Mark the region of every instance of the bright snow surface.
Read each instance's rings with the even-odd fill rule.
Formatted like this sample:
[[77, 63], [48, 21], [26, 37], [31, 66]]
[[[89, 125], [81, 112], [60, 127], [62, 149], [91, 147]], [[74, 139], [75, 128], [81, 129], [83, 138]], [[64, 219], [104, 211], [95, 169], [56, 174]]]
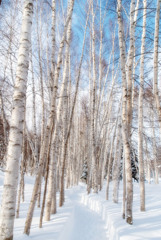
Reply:
[[[21, 204], [20, 211], [20, 218], [15, 220], [14, 240], [69, 240], [137, 240], [161, 240], [161, 194], [160, 185], [156, 185], [152, 182], [150, 185], [146, 183], [146, 212], [140, 212], [139, 207], [139, 184], [134, 182], [134, 192], [133, 215], [134, 221], [132, 226], [128, 225], [121, 217], [121, 209], [122, 187], [120, 183], [120, 203], [114, 204], [111, 199], [112, 197], [112, 184], [111, 182], [110, 197], [109, 201], [105, 201], [105, 189], [97, 194], [86, 195], [86, 187], [83, 183], [66, 191], [66, 201], [63, 207], [58, 209], [57, 215], [52, 215], [50, 222], [43, 222], [43, 228], [39, 229], [39, 220], [40, 210], [36, 207], [35, 209], [30, 236], [27, 236], [23, 234], [24, 225], [27, 212], [34, 182], [32, 177], [27, 176], [25, 179], [25, 202]], [[0, 172], [0, 199], [1, 199], [3, 176], [2, 172]]]

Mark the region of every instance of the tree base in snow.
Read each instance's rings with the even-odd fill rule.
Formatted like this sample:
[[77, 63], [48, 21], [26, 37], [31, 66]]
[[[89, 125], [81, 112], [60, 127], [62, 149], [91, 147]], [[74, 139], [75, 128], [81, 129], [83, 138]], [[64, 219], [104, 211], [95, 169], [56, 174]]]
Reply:
[[6, 240], [13, 240], [13, 234], [11, 237], [3, 239]]
[[133, 224], [133, 222], [132, 217], [127, 217], [126, 222], [131, 225]]

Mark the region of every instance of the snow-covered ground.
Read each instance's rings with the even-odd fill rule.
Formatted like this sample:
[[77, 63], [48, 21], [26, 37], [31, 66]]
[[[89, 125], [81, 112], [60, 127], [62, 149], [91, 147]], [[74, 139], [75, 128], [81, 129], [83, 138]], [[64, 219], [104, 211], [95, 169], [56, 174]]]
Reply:
[[[111, 200], [107, 201], [105, 199], [105, 189], [97, 194], [93, 194], [87, 195], [85, 185], [80, 183], [79, 186], [74, 187], [71, 189], [66, 190], [66, 200], [65, 204], [62, 208], [58, 208], [58, 211], [56, 215], [52, 215], [51, 222], [43, 222], [43, 228], [39, 229], [39, 221], [40, 209], [36, 208], [35, 210], [30, 237], [23, 234], [25, 219], [33, 187], [34, 179], [28, 176], [24, 178], [26, 183], [25, 188], [25, 202], [21, 204], [20, 214], [20, 218], [15, 220], [14, 240], [45, 240], [43, 239], [53, 240], [109, 240], [161, 240], [161, 196], [160, 185], [156, 185], [153, 183], [149, 185], [146, 182], [146, 212], [139, 212], [139, 184], [134, 182], [134, 197], [133, 212], [134, 222], [132, 226], [128, 225], [121, 217], [121, 203], [115, 205]], [[3, 173], [0, 171], [0, 201], [1, 197], [3, 180]], [[110, 196], [112, 196], [112, 183], [111, 185]], [[121, 199], [121, 192], [122, 187], [120, 185], [120, 201]]]

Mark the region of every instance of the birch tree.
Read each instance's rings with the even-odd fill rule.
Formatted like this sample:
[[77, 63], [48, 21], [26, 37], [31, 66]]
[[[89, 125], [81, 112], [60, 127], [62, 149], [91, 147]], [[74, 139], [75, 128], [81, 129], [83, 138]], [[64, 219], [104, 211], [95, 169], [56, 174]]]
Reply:
[[135, 31], [135, 24], [134, 20], [135, 12], [135, 0], [131, 0], [130, 15], [130, 45], [128, 53], [127, 62], [127, 97], [127, 119], [128, 129], [129, 141], [130, 139], [131, 132], [132, 116], [132, 76], [133, 70], [134, 52], [134, 47], [135, 35], [134, 37]]
[[122, 90], [123, 94], [122, 107], [122, 131], [124, 148], [125, 156], [125, 160], [126, 180], [126, 219], [127, 223], [132, 224], [133, 220], [132, 213], [133, 193], [132, 175], [131, 168], [130, 148], [127, 129], [128, 129], [127, 117], [126, 106], [127, 108], [126, 102], [127, 104], [127, 82], [125, 68], [126, 59], [124, 33], [123, 28], [122, 15], [121, 11], [122, 9], [122, 5], [121, 0], [118, 0], [117, 3], [118, 24], [119, 38], [120, 58], [121, 65], [122, 81]]
[[159, 39], [159, 28], [160, 18], [160, 14], [161, 0], [158, 0], [157, 3], [156, 17], [155, 22], [155, 29], [154, 46], [154, 59], [153, 76], [153, 90], [154, 96], [156, 103], [157, 110], [158, 112], [159, 119], [160, 133], [161, 131], [161, 107], [159, 98], [158, 83], [158, 55]]
[[145, 47], [146, 29], [146, 17], [147, 1], [145, 0], [143, 2], [144, 11], [143, 9], [143, 27], [142, 38], [141, 51], [140, 70], [140, 83], [139, 96], [138, 115], [138, 149], [139, 167], [139, 173], [140, 191], [140, 209], [141, 211], [145, 211], [145, 193], [144, 174], [144, 168], [143, 149], [143, 101], [144, 83], [144, 59]]
[[94, 1], [93, 0], [92, 7], [92, 54], [93, 72], [93, 78], [92, 95], [92, 113], [91, 122], [92, 140], [92, 165], [93, 175], [94, 189], [94, 193], [97, 193], [98, 191], [98, 186], [97, 171], [97, 167], [96, 150], [96, 138], [95, 134], [96, 128], [96, 68], [95, 51], [95, 31], [94, 27], [95, 21], [94, 5]]
[[4, 181], [4, 185], [2, 201], [0, 216], [0, 240], [13, 240], [13, 232], [15, 213], [16, 201], [17, 189], [18, 185], [19, 163], [21, 156], [22, 138], [24, 118], [25, 106], [25, 101], [27, 81], [26, 80], [28, 75], [29, 59], [30, 46], [31, 36], [31, 31], [33, 11], [33, 0], [25, 0], [24, 5], [21, 36], [19, 51], [17, 68], [13, 99], [13, 105], [11, 121], [10, 128], [9, 141], [7, 155], [7, 164], [5, 177]]
[[[118, 125], [117, 134], [117, 138], [116, 142], [115, 151], [113, 167], [113, 178], [112, 176], [113, 184], [113, 202], [118, 203], [118, 193], [120, 173], [120, 166], [121, 152], [122, 146], [121, 141], [120, 137], [121, 139], [121, 124], [119, 121]], [[121, 119], [117, 120], [120, 121], [120, 120]]]

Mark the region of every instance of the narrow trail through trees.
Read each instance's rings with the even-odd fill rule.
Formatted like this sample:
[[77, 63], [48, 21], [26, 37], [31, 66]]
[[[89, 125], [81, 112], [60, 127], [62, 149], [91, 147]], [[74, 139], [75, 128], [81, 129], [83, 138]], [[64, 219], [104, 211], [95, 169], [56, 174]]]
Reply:
[[83, 240], [81, 239], [88, 240], [100, 240], [98, 239], [104, 240], [108, 240], [108, 233], [106, 228], [105, 223], [98, 214], [91, 210], [81, 202], [82, 195], [84, 192], [83, 190], [80, 194], [80, 188], [79, 191], [74, 191], [68, 196], [73, 205], [73, 213], [71, 217], [68, 221], [66, 226], [63, 231], [59, 239], [60, 240], [66, 239], [67, 240]]

